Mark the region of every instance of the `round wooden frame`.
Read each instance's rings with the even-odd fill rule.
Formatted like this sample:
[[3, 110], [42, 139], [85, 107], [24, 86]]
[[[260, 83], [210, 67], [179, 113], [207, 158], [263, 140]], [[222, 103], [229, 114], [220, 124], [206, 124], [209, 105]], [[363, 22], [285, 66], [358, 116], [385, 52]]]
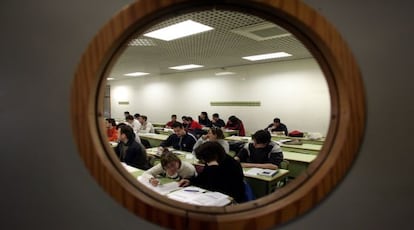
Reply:
[[[71, 102], [72, 127], [80, 154], [90, 172], [100, 185], [117, 201], [133, 213], [147, 220], [168, 228], [181, 229], [263, 229], [284, 223], [309, 210], [318, 203], [334, 188], [347, 172], [356, 156], [363, 137], [365, 118], [365, 100], [362, 79], [357, 65], [351, 53], [339, 34], [322, 16], [299, 0], [265, 0], [259, 1], [221, 0], [214, 1], [172, 0], [155, 1], [151, 0], [143, 0], [132, 3], [117, 14], [103, 27], [92, 41], [83, 56], [76, 72], [72, 87]], [[103, 123], [103, 91], [106, 71], [110, 68], [122, 49], [122, 45], [132, 34], [144, 29], [147, 25], [168, 15], [212, 7], [220, 7], [258, 14], [277, 23], [298, 37], [313, 54], [321, 67], [326, 77], [331, 97], [331, 119], [327, 137], [321, 152], [304, 173], [283, 188], [263, 198], [235, 206], [219, 207], [199, 207], [176, 202], [154, 193], [140, 184], [125, 171], [115, 157], [101, 130]]]

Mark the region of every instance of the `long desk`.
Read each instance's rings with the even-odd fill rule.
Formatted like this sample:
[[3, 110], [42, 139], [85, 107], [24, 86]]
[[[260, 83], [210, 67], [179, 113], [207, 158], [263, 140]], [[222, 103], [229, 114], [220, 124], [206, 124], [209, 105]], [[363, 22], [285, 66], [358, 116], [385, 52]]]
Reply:
[[151, 133], [140, 133], [138, 134], [141, 139], [145, 139], [145, 140], [149, 141], [149, 142], [152, 147], [159, 146], [160, 146], [161, 142], [167, 139], [168, 137], [168, 135], [159, 134]]
[[299, 140], [303, 143], [310, 144], [323, 145], [325, 140], [325, 138], [313, 139], [308, 138], [304, 137], [291, 137], [283, 135], [278, 135], [272, 134], [271, 137], [272, 140], [276, 141], [288, 139], [293, 140]]
[[[250, 175], [246, 175], [245, 173], [245, 179], [252, 189], [256, 199], [260, 198], [273, 192], [277, 189], [279, 183], [287, 178], [289, 173], [289, 170], [281, 169], [279, 169], [278, 173], [272, 177], [263, 176], [255, 175], [256, 176]], [[252, 168], [243, 168], [244, 173]]]
[[[281, 144], [281, 147], [283, 151], [284, 159], [289, 160], [289, 177], [294, 178], [296, 177], [306, 170], [309, 164], [316, 158], [319, 151], [322, 145], [309, 144], [295, 145], [291, 145]], [[232, 136], [230, 137], [224, 138], [229, 141], [239, 141], [248, 142], [252, 139], [249, 137]]]
[[296, 145], [280, 144], [280, 145], [283, 151], [287, 151], [294, 152], [302, 153], [316, 155], [319, 153], [322, 148], [322, 145], [308, 144], [304, 143], [300, 145]]
[[[289, 175], [289, 170], [279, 169], [278, 173], [272, 177], [263, 176], [255, 175], [254, 176], [250, 175], [245, 175], [246, 180], [251, 187], [256, 198], [259, 198], [269, 194], [275, 191], [278, 186], [279, 182], [284, 181]], [[173, 150], [174, 153], [177, 153], [178, 157], [183, 161], [186, 161], [194, 165], [197, 169], [204, 167], [204, 164], [201, 164], [198, 160], [192, 153], [178, 150]], [[161, 156], [157, 153], [159, 148], [155, 147], [156, 148], [151, 148], [147, 149], [147, 153], [156, 157]], [[250, 168], [243, 168], [244, 172], [250, 170]], [[157, 159], [155, 162], [158, 163]]]
[[167, 123], [154, 122], [156, 123], [152, 123], [152, 125], [155, 127], [153, 128], [158, 127], [165, 127], [165, 124]]
[[[283, 151], [297, 152], [301, 153], [317, 155], [320, 151], [322, 149], [322, 145], [312, 144], [308, 144], [304, 143], [300, 145], [296, 145], [280, 144], [280, 145]], [[225, 140], [232, 141], [238, 141], [249, 142], [251, 141], [251, 137], [236, 136], [229, 136], [231, 137], [226, 137]]]
[[230, 204], [233, 202], [233, 198], [229, 196], [219, 192], [214, 192], [206, 190], [202, 188], [193, 186], [185, 187], [178, 187], [178, 183], [172, 179], [164, 177], [159, 177], [158, 179], [161, 184], [156, 187], [152, 186], [147, 180], [146, 178], [139, 178], [144, 172], [144, 170], [132, 167], [123, 163], [124, 168], [135, 178], [142, 184], [148, 188], [161, 195], [167, 196], [168, 198], [185, 203], [202, 206], [225, 206]]
[[289, 161], [289, 167], [288, 165], [289, 173], [289, 177], [295, 178], [296, 177], [306, 170], [308, 166], [317, 156], [315, 155], [299, 153], [294, 152], [284, 151], [283, 154], [285, 159]]

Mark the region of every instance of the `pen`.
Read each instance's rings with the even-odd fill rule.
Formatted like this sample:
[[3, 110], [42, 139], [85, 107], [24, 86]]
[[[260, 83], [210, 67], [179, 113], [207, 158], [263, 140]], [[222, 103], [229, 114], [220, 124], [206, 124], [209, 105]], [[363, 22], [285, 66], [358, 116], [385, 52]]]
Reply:
[[199, 190], [185, 189], [184, 190], [184, 191], [189, 192], [199, 192]]

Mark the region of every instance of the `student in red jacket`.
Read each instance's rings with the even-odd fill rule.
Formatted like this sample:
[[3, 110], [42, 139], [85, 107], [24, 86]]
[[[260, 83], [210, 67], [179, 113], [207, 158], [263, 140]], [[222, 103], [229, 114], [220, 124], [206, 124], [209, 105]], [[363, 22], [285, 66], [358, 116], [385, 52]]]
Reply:
[[245, 129], [243, 123], [240, 119], [233, 115], [229, 117], [227, 123], [224, 127], [226, 129], [234, 130], [238, 130], [239, 132], [239, 136], [245, 136]]
[[106, 120], [106, 124], [107, 132], [108, 141], [114, 141], [114, 142], [118, 141], [118, 132], [116, 127], [116, 123], [114, 119], [111, 118], [107, 118]]

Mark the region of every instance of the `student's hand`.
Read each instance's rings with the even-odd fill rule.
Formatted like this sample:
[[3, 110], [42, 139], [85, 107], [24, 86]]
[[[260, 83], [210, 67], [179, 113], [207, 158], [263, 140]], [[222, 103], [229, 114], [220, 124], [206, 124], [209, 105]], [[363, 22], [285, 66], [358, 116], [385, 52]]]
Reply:
[[157, 186], [159, 184], [159, 180], [153, 177], [149, 179], [150, 184], [154, 185], [152, 186]]
[[189, 185], [190, 183], [191, 182], [187, 179], [181, 179], [178, 183], [179, 187], [185, 187]]

